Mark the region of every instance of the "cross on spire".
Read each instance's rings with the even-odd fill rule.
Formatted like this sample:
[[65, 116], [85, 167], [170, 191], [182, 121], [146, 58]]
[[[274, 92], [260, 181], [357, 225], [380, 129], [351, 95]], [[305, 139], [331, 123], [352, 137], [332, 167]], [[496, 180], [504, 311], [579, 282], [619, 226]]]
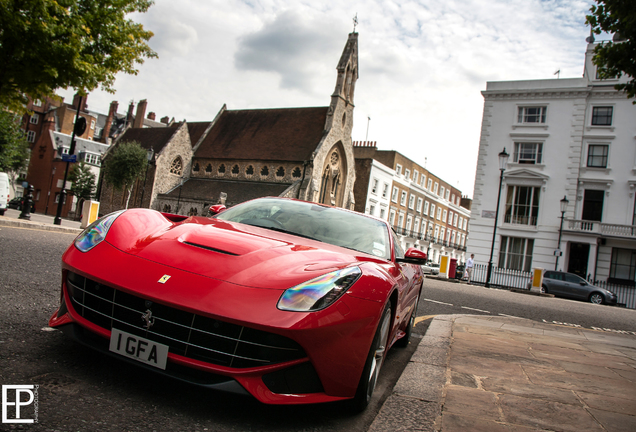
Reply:
[[356, 27], [358, 24], [357, 12], [355, 16], [353, 19], [353, 25], [354, 23], [353, 31], [355, 34], [356, 28]]

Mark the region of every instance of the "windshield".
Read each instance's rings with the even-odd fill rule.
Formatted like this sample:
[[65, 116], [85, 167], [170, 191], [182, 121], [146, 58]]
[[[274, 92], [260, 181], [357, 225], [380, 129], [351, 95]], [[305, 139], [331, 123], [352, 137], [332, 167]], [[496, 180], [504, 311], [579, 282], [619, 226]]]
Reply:
[[240, 204], [218, 214], [215, 218], [231, 222], [238, 222], [292, 234], [351, 249], [374, 255], [386, 259], [390, 259], [390, 246], [388, 229], [384, 223], [363, 215], [338, 209], [310, 203], [272, 198], [264, 198]]

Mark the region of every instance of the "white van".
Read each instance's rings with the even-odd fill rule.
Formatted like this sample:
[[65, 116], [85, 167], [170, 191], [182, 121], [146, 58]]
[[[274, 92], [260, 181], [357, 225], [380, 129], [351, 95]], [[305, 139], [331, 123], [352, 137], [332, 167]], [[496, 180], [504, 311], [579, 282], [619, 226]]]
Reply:
[[0, 216], [4, 215], [5, 211], [8, 206], [10, 186], [9, 183], [9, 178], [7, 174], [8, 173], [0, 172]]

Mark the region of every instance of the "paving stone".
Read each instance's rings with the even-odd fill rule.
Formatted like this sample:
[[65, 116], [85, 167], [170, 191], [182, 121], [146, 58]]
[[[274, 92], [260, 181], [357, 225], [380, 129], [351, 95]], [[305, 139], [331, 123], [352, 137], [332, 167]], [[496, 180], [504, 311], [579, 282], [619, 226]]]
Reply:
[[[605, 395], [602, 395], [582, 391], [576, 393], [589, 407], [600, 410], [629, 415], [636, 415], [636, 400], [632, 400], [621, 397], [617, 397]], [[636, 431], [636, 428], [632, 429]]]
[[578, 406], [549, 401], [525, 398], [509, 395], [500, 395], [499, 402], [506, 422], [529, 427], [541, 428], [551, 430], [574, 432], [600, 432], [604, 430], [601, 427], [582, 406]]
[[446, 338], [434, 336], [429, 336], [425, 335], [421, 340], [419, 345], [429, 347], [433, 347], [445, 349], [449, 349], [451, 342], [451, 338]]
[[452, 323], [450, 322], [438, 321], [434, 320], [429, 326], [426, 332], [426, 335], [440, 337], [450, 338], [452, 334]]
[[439, 404], [421, 401], [416, 399], [402, 397], [394, 394], [387, 399], [368, 431], [371, 432], [385, 432], [389, 431], [396, 432], [414, 432], [418, 431], [433, 432], [435, 419], [439, 416]]
[[473, 375], [451, 371], [451, 384], [465, 387], [474, 388], [478, 388], [478, 385], [476, 379]]
[[562, 389], [532, 384], [529, 380], [525, 378], [518, 380], [513, 380], [494, 377], [496, 378], [481, 378], [481, 384], [483, 389], [492, 392], [503, 394], [507, 394], [522, 397], [536, 399], [548, 400], [563, 403], [576, 405], [581, 403], [572, 390]]
[[[442, 366], [446, 367], [448, 364], [449, 350], [447, 349], [432, 347], [422, 347], [421, 349], [417, 349], [411, 358], [411, 362], [415, 362], [429, 364], [438, 366]], [[421, 348], [421, 342], [420, 345]]]
[[404, 370], [400, 378], [394, 388], [394, 393], [402, 396], [406, 396], [432, 402], [438, 402], [441, 400], [442, 390], [446, 382], [446, 368], [437, 366], [420, 363], [410, 362]]
[[607, 431], [616, 432], [632, 432], [636, 431], [636, 416], [633, 415], [619, 414], [612, 412], [591, 409], [590, 411], [599, 423], [600, 422]]
[[464, 432], [468, 431], [475, 432], [509, 432], [511, 429], [504, 425], [497, 422], [450, 413], [442, 413], [442, 431], [447, 432]]
[[583, 363], [579, 363], [566, 361], [557, 361], [558, 365], [566, 371], [572, 373], [584, 374], [604, 377], [614, 379], [618, 379], [619, 377], [612, 369], [605, 367], [601, 365], [592, 365]]
[[612, 371], [618, 375], [635, 383], [636, 383], [636, 370], [632, 370], [616, 369], [611, 369]]
[[479, 389], [474, 389], [453, 385], [447, 387], [443, 410], [443, 412], [448, 412], [473, 417], [477, 417], [496, 421], [500, 419], [500, 412], [497, 403], [496, 394]]
[[540, 335], [543, 335], [544, 330], [539, 328], [535, 328], [517, 325], [510, 324], [506, 324], [502, 327], [502, 331], [503, 330], [511, 332], [524, 333], [528, 333]]

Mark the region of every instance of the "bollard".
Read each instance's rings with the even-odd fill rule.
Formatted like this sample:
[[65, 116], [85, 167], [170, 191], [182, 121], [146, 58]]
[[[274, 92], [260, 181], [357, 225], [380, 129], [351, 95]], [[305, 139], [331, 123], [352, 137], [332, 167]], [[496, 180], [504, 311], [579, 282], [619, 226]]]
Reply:
[[30, 220], [31, 218], [31, 208], [33, 204], [33, 192], [34, 188], [33, 185], [29, 185], [27, 189], [27, 193], [23, 200], [21, 214], [19, 215], [19, 219], [23, 219]]

